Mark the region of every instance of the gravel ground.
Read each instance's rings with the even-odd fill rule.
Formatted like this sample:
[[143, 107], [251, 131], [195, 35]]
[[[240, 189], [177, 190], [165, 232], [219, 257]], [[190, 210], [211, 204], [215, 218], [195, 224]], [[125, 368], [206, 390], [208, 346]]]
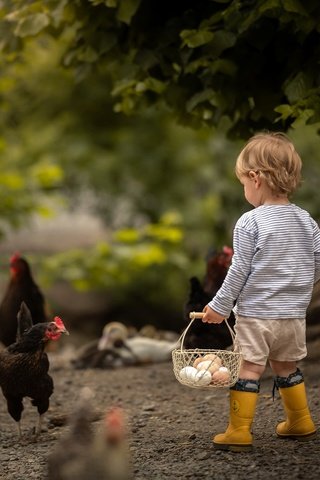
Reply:
[[[65, 420], [72, 411], [77, 401], [81, 387], [88, 386], [94, 391], [93, 406], [97, 413], [97, 419], [93, 428], [99, 428], [101, 416], [111, 405], [121, 405], [125, 409], [128, 420], [129, 444], [134, 480], [150, 479], [155, 480], [184, 478], [189, 479], [229, 479], [306, 479], [311, 480], [319, 478], [320, 458], [320, 435], [314, 441], [304, 442], [277, 439], [274, 432], [275, 424], [283, 419], [283, 411], [278, 394], [272, 399], [272, 373], [267, 369], [262, 380], [262, 386], [253, 428], [256, 448], [250, 453], [233, 453], [216, 451], [211, 444], [212, 435], [224, 431], [228, 417], [228, 389], [193, 389], [179, 384], [174, 377], [171, 363], [114, 370], [76, 370], [68, 364], [62, 368], [60, 355], [56, 353], [51, 356], [51, 373], [56, 384], [49, 411], [45, 418], [42, 434], [36, 443], [26, 439], [22, 442], [18, 441], [16, 426], [7, 413], [5, 401], [0, 393], [0, 479], [13, 480], [47, 480], [47, 457], [68, 428]], [[320, 422], [319, 401], [320, 370], [318, 354], [313, 354], [309, 360], [301, 363], [300, 368], [304, 371], [311, 412], [318, 427]], [[38, 419], [34, 407], [26, 400], [22, 426], [25, 435]], [[316, 345], [315, 352], [319, 352], [319, 345]]]

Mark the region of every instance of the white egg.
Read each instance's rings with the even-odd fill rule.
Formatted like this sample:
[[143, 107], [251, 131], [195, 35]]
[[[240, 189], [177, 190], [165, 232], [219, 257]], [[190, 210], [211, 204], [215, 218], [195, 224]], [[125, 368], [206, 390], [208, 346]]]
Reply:
[[205, 386], [210, 384], [212, 380], [212, 377], [210, 372], [205, 370], [201, 370], [197, 372], [195, 376], [195, 382], [196, 384]]
[[189, 381], [193, 382], [195, 379], [195, 377], [198, 372], [199, 371], [195, 368], [191, 366], [187, 366], [183, 368], [182, 368], [179, 373], [180, 378], [185, 381]]
[[226, 372], [230, 372], [227, 370], [229, 369], [225, 367], [221, 367], [220, 366], [219, 371]]

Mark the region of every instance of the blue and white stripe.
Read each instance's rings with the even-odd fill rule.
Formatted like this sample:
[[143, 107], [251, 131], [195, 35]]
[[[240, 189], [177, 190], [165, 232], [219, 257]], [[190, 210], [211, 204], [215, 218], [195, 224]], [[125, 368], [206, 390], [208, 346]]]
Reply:
[[236, 223], [233, 240], [234, 255], [228, 273], [222, 286], [208, 306], [227, 318], [236, 303], [235, 308], [236, 313], [242, 316], [273, 319], [290, 318], [305, 318], [307, 308], [311, 298], [314, 283], [320, 279], [320, 229], [308, 212], [293, 204], [284, 205], [266, 205], [260, 206], [244, 214]]

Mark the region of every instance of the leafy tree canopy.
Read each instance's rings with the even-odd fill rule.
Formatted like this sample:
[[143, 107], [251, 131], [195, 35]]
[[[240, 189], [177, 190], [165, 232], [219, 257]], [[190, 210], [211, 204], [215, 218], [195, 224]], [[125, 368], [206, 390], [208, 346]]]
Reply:
[[[219, 243], [223, 242], [234, 208], [234, 198], [239, 199], [242, 191], [233, 189], [234, 180], [233, 168], [235, 156], [240, 147], [220, 136], [213, 136], [211, 128], [196, 130], [177, 125], [167, 112], [150, 108], [133, 116], [113, 112], [107, 82], [98, 75], [89, 75], [85, 82], [75, 83], [70, 71], [57, 67], [64, 45], [45, 35], [40, 39], [29, 39], [23, 51], [23, 63], [16, 58], [2, 70], [0, 123], [1, 141], [0, 160], [1, 172], [19, 176], [20, 190], [6, 188], [6, 178], [0, 175], [0, 184], [3, 193], [3, 207], [8, 204], [4, 197], [8, 197], [15, 210], [4, 209], [0, 212], [3, 222], [8, 221], [15, 224], [26, 220], [26, 214], [32, 212], [31, 206], [26, 210], [32, 200], [33, 207], [39, 202], [44, 212], [43, 192], [47, 198], [46, 206], [57, 204], [57, 194], [67, 197], [71, 206], [90, 205], [101, 217], [110, 230], [126, 227], [136, 227], [149, 222], [157, 222], [169, 211], [179, 211], [184, 218], [184, 227], [198, 233], [195, 237], [208, 244], [214, 222]], [[37, 188], [30, 188], [30, 175], [40, 170]], [[50, 198], [54, 194], [54, 203]]]
[[23, 45], [31, 38], [46, 32], [53, 37], [63, 39], [64, 49], [60, 60], [65, 67], [72, 68], [78, 81], [84, 81], [93, 71], [109, 79], [115, 110], [119, 112], [133, 113], [150, 104], [164, 103], [182, 123], [198, 127], [202, 125], [219, 126], [227, 117], [229, 134], [245, 137], [253, 131], [265, 128], [286, 129], [296, 121], [315, 123], [320, 119], [319, 85], [320, 7], [318, 0], [186, 0], [182, 1], [126, 0], [1, 0], [0, 47], [10, 61], [19, 54]]

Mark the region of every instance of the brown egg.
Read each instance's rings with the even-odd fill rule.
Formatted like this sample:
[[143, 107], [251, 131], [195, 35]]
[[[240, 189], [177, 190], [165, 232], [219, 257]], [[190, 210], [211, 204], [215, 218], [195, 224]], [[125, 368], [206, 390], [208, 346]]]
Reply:
[[201, 359], [206, 360], [212, 360], [210, 361], [214, 360], [214, 361], [219, 358], [216, 354], [211, 353], [209, 354], [203, 355], [205, 356]]
[[218, 365], [220, 367], [222, 366], [222, 362], [220, 358], [221, 357], [216, 356], [215, 361], [214, 359], [214, 363]]
[[230, 380], [230, 374], [229, 370], [224, 367], [219, 367], [221, 368], [212, 374], [212, 383], [221, 383], [219, 384], [228, 383]]
[[210, 366], [208, 370], [209, 370], [211, 374], [213, 374], [217, 371], [218, 371], [221, 366], [221, 362], [215, 361], [214, 361], [211, 366]]
[[203, 361], [204, 357], [200, 357], [202, 356], [198, 357], [194, 360], [193, 367], [197, 368], [198, 364]]

